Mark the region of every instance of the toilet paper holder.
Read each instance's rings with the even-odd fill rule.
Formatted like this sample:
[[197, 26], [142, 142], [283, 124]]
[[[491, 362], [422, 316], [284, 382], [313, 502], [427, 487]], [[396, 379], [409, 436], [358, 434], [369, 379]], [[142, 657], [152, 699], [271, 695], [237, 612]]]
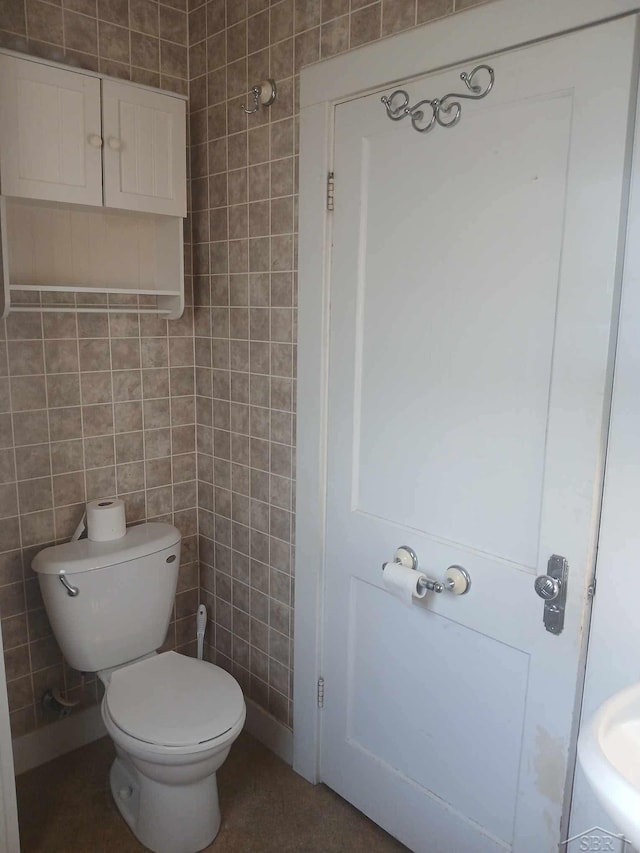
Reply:
[[[437, 593], [448, 591], [459, 596], [465, 594], [469, 591], [471, 584], [471, 577], [464, 567], [457, 565], [452, 565], [447, 568], [443, 582], [424, 576], [418, 579], [418, 587], [420, 591], [425, 590]], [[410, 546], [404, 545], [396, 549], [393, 561], [411, 569], [418, 571], [418, 558], [416, 553]], [[387, 563], [382, 563], [383, 572]]]

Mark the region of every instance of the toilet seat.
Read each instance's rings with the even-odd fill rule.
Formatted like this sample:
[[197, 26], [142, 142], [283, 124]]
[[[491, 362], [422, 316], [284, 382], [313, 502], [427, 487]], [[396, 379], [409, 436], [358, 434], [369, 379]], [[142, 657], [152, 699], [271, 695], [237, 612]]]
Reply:
[[105, 704], [113, 723], [126, 734], [140, 741], [160, 746], [174, 747], [190, 747], [211, 742], [233, 729], [244, 716], [245, 708], [242, 691], [233, 677], [217, 666], [169, 651], [131, 664], [113, 672], [105, 694]]

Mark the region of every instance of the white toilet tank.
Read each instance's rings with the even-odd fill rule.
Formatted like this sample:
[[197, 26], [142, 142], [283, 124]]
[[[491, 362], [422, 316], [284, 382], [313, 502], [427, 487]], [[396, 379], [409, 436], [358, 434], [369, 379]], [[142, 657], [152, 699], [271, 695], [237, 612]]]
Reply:
[[56, 638], [65, 658], [71, 666], [80, 671], [93, 672], [117, 666], [157, 650], [163, 644], [172, 613], [180, 561], [181, 534], [173, 525], [151, 522], [128, 528], [123, 538], [106, 542], [99, 542], [83, 539], [47, 548], [38, 553], [32, 563], [33, 570], [37, 573], [46, 611]]

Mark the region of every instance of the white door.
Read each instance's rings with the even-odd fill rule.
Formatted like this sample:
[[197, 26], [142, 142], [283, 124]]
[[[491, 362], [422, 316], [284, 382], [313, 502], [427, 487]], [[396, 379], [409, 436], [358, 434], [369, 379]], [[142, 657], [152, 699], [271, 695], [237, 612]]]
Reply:
[[[587, 602], [587, 586], [593, 572], [607, 409], [609, 360], [630, 122], [635, 21], [628, 19], [483, 60], [495, 70], [495, 87], [484, 100], [463, 100], [459, 124], [420, 135], [405, 120], [389, 121], [378, 93], [336, 107], [334, 165], [336, 181], [332, 255], [323, 665], [325, 700], [322, 716], [321, 778], [414, 850], [432, 853], [512, 850], [551, 853], [559, 844]], [[416, 551], [423, 571], [441, 581], [448, 565], [464, 565], [473, 580], [468, 595], [435, 594], [406, 607], [383, 588], [381, 566], [405, 543]], [[562, 634], [553, 635], [543, 626], [543, 604], [532, 583], [553, 554], [565, 556], [569, 566], [566, 618]], [[404, 84], [411, 103], [465, 89], [458, 76], [479, 62], [472, 62]]]
[[98, 78], [4, 55], [0, 59], [0, 181], [2, 195], [102, 206], [102, 184], [100, 82]]
[[185, 102], [179, 98], [111, 80], [102, 81], [104, 139], [104, 189], [105, 205], [109, 207], [186, 217], [186, 141]]

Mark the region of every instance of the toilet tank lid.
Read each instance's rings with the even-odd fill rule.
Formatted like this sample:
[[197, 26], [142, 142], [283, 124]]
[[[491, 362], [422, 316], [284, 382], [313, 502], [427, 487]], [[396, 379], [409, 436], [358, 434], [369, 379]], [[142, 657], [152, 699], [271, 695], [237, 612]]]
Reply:
[[124, 536], [118, 539], [104, 542], [83, 539], [46, 548], [39, 552], [32, 561], [32, 568], [37, 574], [58, 574], [62, 571], [68, 575], [95, 570], [141, 558], [173, 546], [180, 541], [181, 535], [177, 528], [169, 524], [157, 522], [148, 522], [128, 528]]

